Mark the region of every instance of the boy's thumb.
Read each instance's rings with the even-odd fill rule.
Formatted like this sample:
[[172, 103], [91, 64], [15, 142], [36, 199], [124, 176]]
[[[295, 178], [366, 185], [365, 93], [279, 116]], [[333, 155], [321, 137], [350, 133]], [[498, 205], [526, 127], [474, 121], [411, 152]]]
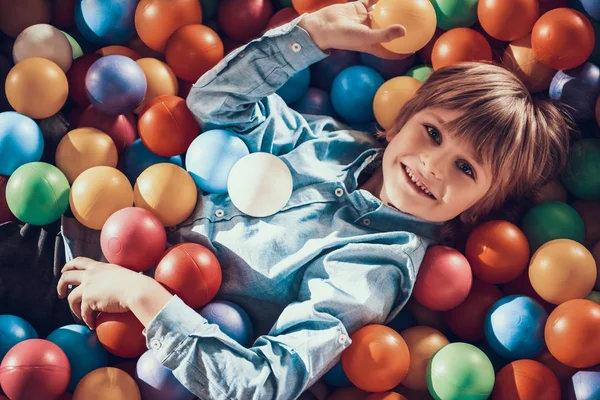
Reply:
[[388, 42], [406, 35], [406, 28], [402, 25], [391, 25], [385, 28], [379, 29], [375, 29], [371, 30], [371, 38], [374, 43], [383, 43]]

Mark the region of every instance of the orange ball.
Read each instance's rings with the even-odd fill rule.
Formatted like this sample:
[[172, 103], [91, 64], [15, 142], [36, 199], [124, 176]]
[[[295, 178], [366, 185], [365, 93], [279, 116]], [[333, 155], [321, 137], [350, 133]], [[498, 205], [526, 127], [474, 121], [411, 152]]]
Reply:
[[344, 4], [349, 0], [292, 0], [292, 4], [297, 13], [301, 15], [305, 13], [311, 13], [319, 10], [325, 7], [335, 4]]
[[139, 3], [136, 9], [134, 22], [138, 36], [147, 46], [156, 51], [160, 52], [164, 52], [168, 41], [171, 36], [176, 30], [185, 25], [202, 23], [202, 11], [200, 2], [196, 0], [144, 0]]
[[432, 53], [432, 65], [435, 71], [444, 67], [462, 62], [475, 61], [492, 62], [492, 56], [491, 46], [482, 34], [470, 28], [456, 28], [448, 31], [441, 35], [435, 44]]
[[342, 363], [343, 369], [350, 381], [360, 389], [371, 392], [378, 392], [390, 390], [402, 382], [408, 373], [410, 362], [410, 356], [408, 347], [404, 339], [393, 329], [383, 325], [374, 324], [365, 326], [354, 333], [351, 337], [352, 343], [342, 354]]
[[538, 60], [549, 67], [559, 70], [572, 69], [582, 64], [589, 58], [593, 51], [595, 42], [595, 33], [591, 23], [584, 14], [569, 8], [558, 8], [550, 11], [540, 17], [534, 25], [532, 33], [532, 49]]
[[521, 38], [529, 33], [532, 29], [539, 15], [539, 0], [479, 0], [477, 12], [479, 21], [481, 25], [489, 35], [497, 39], [505, 41], [512, 41]]
[[192, 82], [196, 82], [203, 74], [215, 66], [224, 56], [224, 46], [222, 41], [216, 32], [209, 27], [199, 24], [193, 24], [179, 28], [169, 39], [166, 48], [165, 56], [167, 63], [172, 69], [175, 74], [182, 79]]
[[371, 395], [366, 398], [366, 400], [408, 400], [404, 396], [398, 393], [394, 392], [382, 392], [380, 393], [376, 393]]
[[427, 367], [430, 359], [438, 350], [450, 343], [446, 336], [437, 330], [430, 327], [422, 326], [417, 326], [406, 329], [400, 333], [407, 344], [410, 356], [410, 364], [408, 372], [405, 378], [401, 384], [413, 390], [427, 390]]
[[375, 95], [373, 102], [373, 108], [376, 120], [384, 130], [390, 129], [399, 115], [402, 108], [410, 99], [414, 97], [418, 89], [419, 89], [423, 83], [414, 78], [406, 76], [399, 76], [389, 80], [379, 87]]
[[43, 58], [33, 57], [19, 62], [12, 68], [7, 76], [5, 83], [6, 98], [14, 110], [35, 119], [47, 118], [57, 113], [62, 108], [66, 101], [69, 93], [67, 77], [61, 68], [53, 62]]
[[135, 61], [141, 58], [140, 54], [134, 50], [124, 46], [118, 45], [110, 45], [112, 46], [107, 46], [100, 49], [95, 52], [102, 56], [113, 55], [121, 55], [126, 56], [130, 58]]
[[537, 93], [548, 89], [556, 71], [540, 62], [534, 55], [531, 45], [531, 35], [529, 34], [524, 37], [510, 43], [506, 50], [502, 59], [503, 66], [516, 74], [525, 85], [531, 93]]
[[600, 363], [600, 318], [600, 305], [589, 300], [581, 299], [574, 299], [566, 302], [558, 306], [549, 316], [545, 328], [545, 341], [550, 352], [560, 362], [568, 366], [576, 368], [588, 368]]
[[96, 369], [84, 376], [78, 384], [73, 395], [73, 400], [102, 400], [107, 398], [108, 393], [111, 400], [141, 400], [141, 396], [140, 391], [134, 379], [125, 372], [120, 369], [112, 367], [104, 367]]
[[551, 370], [540, 362], [527, 359], [522, 359], [510, 363], [501, 369], [496, 376], [492, 397], [495, 400], [536, 400], [540, 399], [549, 400], [561, 400], [561, 394], [559, 381]]
[[141, 356], [146, 350], [146, 339], [142, 332], [144, 327], [131, 311], [123, 313], [100, 313], [96, 320], [96, 333], [99, 341], [109, 352], [120, 357], [127, 358], [133, 358]]
[[499, 288], [492, 284], [481, 281], [477, 279], [473, 279], [471, 290], [465, 301], [456, 307], [444, 313], [444, 320], [451, 331], [460, 338], [467, 341], [480, 341], [485, 338], [484, 331], [484, 323], [487, 313], [494, 303], [502, 298], [503, 295]]
[[171, 68], [165, 63], [154, 58], [141, 58], [136, 61], [137, 63], [143, 70], [146, 78], [147, 88], [145, 96], [142, 102], [134, 111], [136, 114], [140, 114], [144, 107], [157, 97], [163, 95], [177, 96], [178, 92], [178, 80]]
[[593, 256], [596, 263], [597, 271], [597, 278], [595, 286], [595, 289], [600, 290], [600, 241], [598, 241], [593, 247], [591, 253], [592, 251], [592, 256]]
[[189, 307], [196, 308], [204, 306], [212, 300], [219, 290], [222, 280], [222, 273], [219, 261], [213, 253], [204, 246], [193, 243], [180, 243], [167, 250], [157, 265], [154, 278], [172, 293], [178, 295]]
[[167, 157], [183, 154], [188, 148], [192, 142], [199, 134], [199, 126], [194, 116], [188, 108], [184, 99], [176, 96], [168, 95], [158, 97], [151, 101], [141, 113], [138, 122], [138, 129], [140, 137], [147, 148], [156, 154]]
[[133, 191], [130, 183], [127, 177], [121, 172], [114, 168], [106, 166], [97, 166], [88, 169], [81, 173], [75, 180], [72, 185], [70, 192], [70, 205], [72, 213], [79, 222], [90, 229], [101, 230], [106, 220], [115, 212], [119, 210], [133, 205]]
[[471, 266], [474, 275], [485, 282], [494, 284], [507, 283], [517, 278], [527, 268], [530, 255], [530, 249], [526, 236], [517, 226], [509, 222], [500, 220], [495, 220], [484, 223], [471, 232], [467, 240], [465, 251], [465, 255]]

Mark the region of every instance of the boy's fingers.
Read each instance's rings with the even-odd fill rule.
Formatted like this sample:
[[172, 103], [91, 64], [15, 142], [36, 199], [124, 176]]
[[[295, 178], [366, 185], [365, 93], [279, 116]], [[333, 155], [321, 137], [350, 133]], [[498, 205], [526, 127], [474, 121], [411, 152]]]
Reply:
[[383, 43], [388, 42], [406, 35], [406, 28], [401, 25], [391, 25], [387, 27], [380, 29], [371, 29], [370, 34], [370, 40], [374, 43]]
[[63, 298], [67, 296], [68, 290], [69, 285], [78, 286], [82, 283], [84, 276], [84, 271], [76, 270], [70, 270], [72, 271], [67, 271], [63, 273], [57, 285], [57, 290], [59, 298]]
[[81, 307], [81, 315], [83, 320], [86, 324], [91, 330], [95, 329], [95, 324], [94, 311], [91, 307], [87, 302], [82, 302]]
[[81, 305], [83, 292], [81, 288], [82, 287], [77, 287], [69, 294], [68, 299], [69, 304], [72, 311], [77, 317], [77, 318], [81, 320], [82, 319], [81, 312]]
[[93, 264], [95, 263], [95, 261], [91, 259], [83, 257], [78, 257], [74, 259], [65, 264], [61, 271], [62, 272], [64, 273], [65, 271], [74, 270], [84, 270], [88, 268]]

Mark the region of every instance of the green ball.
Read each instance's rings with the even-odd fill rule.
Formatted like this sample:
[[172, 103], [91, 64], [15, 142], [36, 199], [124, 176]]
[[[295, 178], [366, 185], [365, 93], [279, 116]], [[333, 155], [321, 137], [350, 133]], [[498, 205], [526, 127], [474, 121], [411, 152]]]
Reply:
[[220, 0], [201, 0], [202, 9], [203, 15], [202, 17], [203, 21], [207, 21], [216, 17], [218, 11], [219, 1]]
[[600, 292], [596, 291], [592, 291], [586, 298], [587, 299], [595, 302], [598, 304], [600, 304]]
[[600, 200], [600, 139], [583, 139], [576, 142], [571, 146], [566, 167], [562, 174], [561, 178], [562, 182], [568, 191], [575, 196], [581, 199], [588, 200]]
[[281, 8], [293, 8], [293, 5], [292, 0], [279, 0], [279, 4]]
[[575, 209], [565, 203], [556, 201], [549, 201], [538, 204], [529, 210], [523, 218], [521, 225], [523, 231], [529, 242], [531, 254], [544, 244], [552, 240], [564, 238], [573, 240], [583, 244], [585, 236], [584, 223], [581, 217]]
[[430, 0], [435, 10], [437, 19], [437, 25], [440, 29], [447, 30], [460, 27], [471, 27], [477, 20], [477, 14], [478, 0]]
[[32, 225], [46, 225], [59, 219], [69, 206], [69, 199], [70, 187], [67, 179], [61, 171], [53, 165], [41, 162], [32, 162], [23, 165], [13, 172], [7, 183], [6, 190], [6, 199], [10, 210], [19, 220]]
[[426, 65], [418, 65], [409, 69], [405, 74], [405, 76], [408, 76], [418, 80], [422, 82], [426, 81], [429, 77], [434, 71], [433, 68], [430, 67]]
[[455, 342], [447, 345], [436, 352], [429, 362], [427, 369], [427, 383], [429, 391], [433, 398], [437, 400], [484, 400], [490, 396], [495, 382], [495, 374], [493, 366], [486, 354], [478, 348], [468, 343]]
[[67, 33], [63, 31], [61, 31], [67, 38], [70, 43], [72, 48], [73, 58], [74, 59], [76, 59], [80, 57], [84, 54], [82, 49], [80, 45], [78, 43], [72, 36]]

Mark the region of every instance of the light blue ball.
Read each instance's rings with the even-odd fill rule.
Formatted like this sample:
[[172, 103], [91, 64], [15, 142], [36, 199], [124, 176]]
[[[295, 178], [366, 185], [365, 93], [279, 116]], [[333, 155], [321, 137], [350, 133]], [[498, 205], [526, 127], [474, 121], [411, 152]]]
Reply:
[[600, 399], [600, 372], [592, 371], [579, 371], [572, 376], [567, 385], [566, 391], [565, 400], [596, 400]]
[[374, 121], [373, 100], [378, 89], [384, 83], [384, 79], [377, 71], [372, 68], [364, 66], [351, 66], [338, 74], [333, 83], [331, 91], [331, 101], [334, 109], [347, 123], [366, 123]]
[[545, 346], [544, 335], [545, 324], [548, 317], [546, 310], [535, 300], [529, 297], [520, 295], [511, 295], [498, 300], [490, 309], [486, 315], [484, 329], [486, 339], [491, 348], [500, 356], [506, 359], [513, 360], [528, 358], [532, 358], [539, 354]]
[[42, 133], [39, 127], [34, 120], [22, 114], [12, 111], [9, 111], [0, 113], [0, 175], [8, 176], [21, 166], [28, 163], [38, 161], [41, 159], [44, 147], [44, 141]]
[[69, 383], [68, 390], [72, 392], [82, 378], [90, 372], [98, 368], [106, 367], [108, 364], [108, 353], [99, 341], [95, 332], [83, 325], [76, 324], [72, 324], [58, 328], [48, 335], [47, 340], [52, 342], [59, 346], [65, 353], [69, 361], [71, 368], [71, 378]]
[[38, 334], [31, 324], [22, 318], [15, 316], [6, 314], [4, 315], [0, 315], [0, 362], [9, 350], [15, 345], [25, 340], [38, 338]]
[[132, 183], [136, 181], [140, 174], [150, 166], [160, 163], [171, 163], [182, 167], [182, 158], [180, 155], [169, 157], [160, 156], [150, 151], [143, 143], [141, 139], [137, 139], [126, 149], [123, 160], [122, 169], [125, 174]]
[[340, 358], [340, 361], [335, 365], [323, 376], [323, 380], [329, 385], [337, 387], [349, 387], [353, 386], [352, 382], [348, 378], [343, 369], [342, 362]]
[[139, 0], [77, 0], [75, 7], [75, 22], [79, 31], [85, 39], [95, 44], [104, 46], [123, 44], [133, 37], [135, 33], [135, 26], [134, 19], [135, 13]]
[[186, 389], [176, 378], [171, 370], [161, 365], [150, 349], [139, 358], [136, 367], [136, 374], [135, 378], [141, 393], [142, 400], [161, 400], [165, 399], [174, 400], [191, 400], [196, 397]]
[[241, 138], [234, 133], [226, 130], [217, 129], [205, 132], [198, 136], [191, 144], [187, 151], [185, 160], [186, 168], [198, 187], [203, 190], [210, 193], [227, 193], [227, 183], [229, 174], [235, 163], [249, 154], [249, 149]]
[[241, 345], [246, 347], [251, 344], [253, 332], [251, 320], [247, 313], [239, 306], [231, 302], [216, 300], [208, 304], [198, 311], [209, 323], [218, 325], [221, 331], [236, 341]]
[[276, 92], [288, 105], [298, 101], [301, 97], [305, 95], [308, 89], [310, 82], [311, 76], [309, 67], [298, 72], [291, 77], [283, 86], [279, 88]]

